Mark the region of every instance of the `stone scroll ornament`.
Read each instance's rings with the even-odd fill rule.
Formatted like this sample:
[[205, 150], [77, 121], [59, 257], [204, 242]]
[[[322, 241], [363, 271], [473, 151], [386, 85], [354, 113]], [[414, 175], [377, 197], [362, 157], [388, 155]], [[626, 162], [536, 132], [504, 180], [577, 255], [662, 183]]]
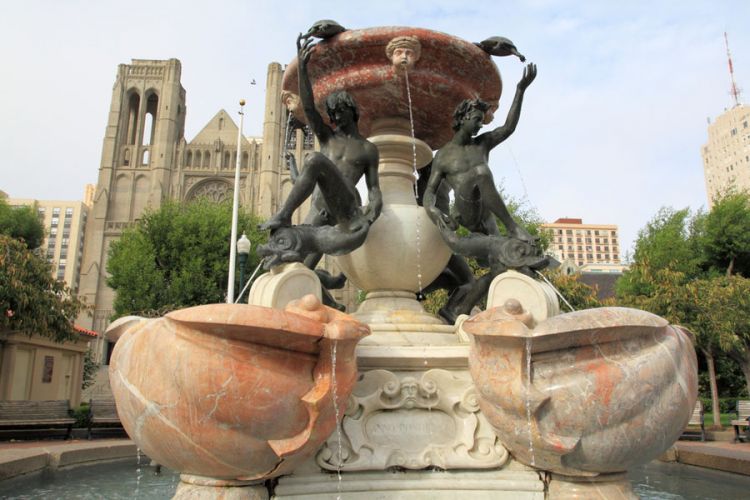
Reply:
[[286, 310], [239, 304], [213, 304], [178, 310], [156, 319], [126, 317], [114, 322], [106, 334], [118, 337], [109, 368], [111, 386], [120, 418], [128, 434], [145, 453], [159, 463], [180, 472], [184, 483], [219, 486], [229, 481], [233, 484], [250, 484], [293, 471], [297, 465], [314, 453], [336, 428], [336, 404], [343, 405], [356, 383], [357, 371], [354, 349], [358, 341], [369, 333], [369, 328], [344, 314], [324, 306], [314, 296], [310, 295], [288, 305]]
[[469, 468], [474, 469], [498, 468], [504, 464], [509, 456], [480, 411], [475, 388], [467, 373], [457, 373], [439, 369], [433, 369], [420, 374], [397, 374], [384, 370], [373, 370], [365, 373], [350, 397], [340, 433], [333, 433], [317, 456], [316, 462], [324, 469], [348, 471], [383, 470], [392, 467], [419, 469], [434, 467], [445, 469]]

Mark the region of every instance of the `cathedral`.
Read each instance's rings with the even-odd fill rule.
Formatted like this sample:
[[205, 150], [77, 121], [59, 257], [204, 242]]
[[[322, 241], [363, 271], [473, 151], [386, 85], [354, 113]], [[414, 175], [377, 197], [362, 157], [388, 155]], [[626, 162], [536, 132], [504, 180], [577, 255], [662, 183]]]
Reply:
[[[221, 109], [189, 143], [184, 136], [187, 105], [186, 92], [181, 83], [181, 64], [179, 60], [134, 60], [129, 64], [119, 64], [113, 89], [93, 206], [86, 228], [85, 246], [80, 274], [79, 294], [94, 310], [78, 319], [78, 324], [102, 333], [111, 320], [114, 292], [106, 285], [106, 262], [109, 245], [120, 237], [123, 231], [136, 222], [146, 208], [157, 208], [167, 199], [188, 200], [203, 196], [218, 201], [232, 197], [237, 156], [238, 127], [226, 111]], [[316, 148], [314, 136], [305, 128], [290, 128], [291, 116], [281, 101], [283, 69], [279, 63], [271, 63], [268, 68], [262, 138], [240, 137], [241, 164], [240, 204], [264, 219], [275, 213], [291, 188], [291, 180], [284, 156], [289, 151], [301, 160], [306, 151]], [[356, 291], [348, 288], [335, 295], [338, 300], [351, 304]], [[309, 208], [309, 202], [294, 215], [293, 223], [300, 223]], [[102, 338], [94, 350], [98, 359], [105, 354], [105, 342]], [[332, 261], [324, 261], [323, 266], [336, 272]]]

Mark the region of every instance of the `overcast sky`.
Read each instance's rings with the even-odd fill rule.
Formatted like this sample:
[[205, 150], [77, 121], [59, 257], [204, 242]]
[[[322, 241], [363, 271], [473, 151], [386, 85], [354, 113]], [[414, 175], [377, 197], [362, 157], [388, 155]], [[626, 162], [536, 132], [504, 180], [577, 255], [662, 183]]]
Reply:
[[[663, 206], [700, 208], [706, 204], [700, 149], [706, 139], [706, 121], [731, 105], [723, 32], [728, 30], [738, 84], [750, 86], [750, 1], [582, 1], [530, 0], [522, 2], [434, 0], [419, 2], [393, 1], [230, 1], [196, 2], [151, 0], [146, 2], [2, 0], [0, 15], [0, 44], [4, 60], [0, 86], [0, 188], [12, 197], [82, 200], [84, 183], [96, 183], [102, 143], [117, 65], [135, 58], [155, 59], [178, 58], [183, 62], [182, 82], [187, 92], [186, 138], [190, 140], [220, 108], [236, 116], [238, 98], [247, 98], [246, 135], [261, 135], [267, 63], [288, 63], [295, 55], [295, 36], [320, 18], [333, 18], [348, 28], [396, 25], [435, 29], [476, 42], [492, 35], [508, 36], [539, 69], [538, 78], [527, 91], [521, 122], [514, 135], [494, 151], [490, 163], [497, 179], [514, 198], [525, 198], [549, 222], [559, 217], [580, 217], [589, 223], [619, 224], [624, 255], [640, 229]], [[501, 124], [522, 66], [515, 58], [495, 59], [507, 86], [494, 126]]]

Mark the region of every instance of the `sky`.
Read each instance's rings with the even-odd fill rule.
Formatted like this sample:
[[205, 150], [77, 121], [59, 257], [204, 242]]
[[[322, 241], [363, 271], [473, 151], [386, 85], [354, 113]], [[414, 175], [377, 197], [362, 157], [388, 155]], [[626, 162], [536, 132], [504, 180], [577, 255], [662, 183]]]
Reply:
[[[526, 93], [520, 123], [513, 136], [493, 151], [489, 164], [508, 195], [525, 202], [549, 222], [561, 217], [578, 217], [586, 223], [619, 225], [624, 257], [643, 226], [663, 207], [698, 209], [707, 205], [700, 149], [707, 139], [706, 122], [732, 105], [723, 32], [728, 31], [737, 82], [750, 90], [750, 3], [746, 1], [567, 1], [549, 0], [457, 2], [441, 0], [419, 1], [226, 1], [200, 2], [166, 1], [0, 0], [0, 43], [4, 61], [0, 87], [0, 189], [17, 198], [82, 200], [85, 184], [97, 182], [103, 136], [118, 64], [135, 59], [181, 59], [182, 83], [187, 92], [186, 140], [190, 141], [220, 108], [237, 117], [239, 98], [246, 98], [245, 134], [261, 136], [266, 75], [269, 62], [289, 63], [295, 55], [295, 37], [318, 19], [334, 19], [349, 29], [394, 25], [420, 27], [444, 32], [475, 42], [497, 34], [510, 38], [538, 69], [538, 77]], [[495, 58], [506, 88], [492, 128], [501, 125], [523, 66], [514, 58]]]

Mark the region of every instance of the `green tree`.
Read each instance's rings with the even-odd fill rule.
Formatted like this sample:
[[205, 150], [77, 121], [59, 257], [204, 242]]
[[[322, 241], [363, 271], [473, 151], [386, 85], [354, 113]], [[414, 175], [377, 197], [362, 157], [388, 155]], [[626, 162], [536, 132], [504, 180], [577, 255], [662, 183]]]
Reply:
[[5, 235], [0, 235], [0, 329], [18, 331], [31, 335], [38, 334], [60, 342], [77, 338], [77, 334], [73, 327], [73, 321], [85, 305], [72, 295], [64, 282], [53, 279], [49, 264], [30, 250], [24, 241]]
[[714, 206], [705, 219], [703, 242], [707, 264], [712, 268], [729, 276], [737, 272], [746, 277], [750, 277], [750, 197], [746, 192], [740, 193], [729, 193], [715, 200]]
[[689, 279], [700, 274], [702, 259], [698, 242], [700, 238], [698, 232], [701, 226], [700, 222], [704, 216], [700, 213], [691, 218], [690, 209], [675, 210], [671, 208], [662, 208], [646, 226], [640, 230], [636, 240], [633, 263], [616, 284], [616, 292], [619, 299], [631, 303], [633, 298], [642, 296], [649, 297], [655, 293], [654, 270], [667, 269], [680, 272], [685, 279]]
[[633, 264], [617, 285], [618, 298], [622, 304], [644, 309], [667, 318], [670, 322], [687, 326], [696, 336], [696, 346], [706, 361], [715, 425], [719, 426], [719, 392], [716, 371], [728, 371], [723, 367], [717, 370], [717, 363], [729, 363], [724, 353], [739, 363], [747, 380], [750, 380], [750, 361], [747, 337], [746, 311], [741, 293], [746, 290], [743, 278], [732, 279], [732, 273], [746, 269], [750, 240], [750, 211], [746, 195], [729, 195], [717, 201], [710, 213], [699, 212], [691, 217], [689, 210], [662, 209], [638, 235]]
[[42, 244], [45, 232], [42, 224], [37, 215], [36, 207], [25, 206], [21, 207], [11, 207], [3, 197], [0, 197], [0, 234], [8, 235], [13, 238], [19, 238], [24, 241], [27, 247], [31, 249], [36, 249]]
[[[150, 316], [159, 315], [173, 309], [202, 304], [224, 302], [226, 293], [231, 225], [231, 202], [215, 203], [205, 199], [199, 199], [188, 203], [168, 202], [157, 210], [147, 212], [134, 227], [124, 232], [120, 240], [111, 245], [107, 264], [108, 284], [116, 293], [114, 308], [116, 317], [131, 314]], [[265, 235], [257, 230], [259, 219], [241, 212], [238, 225], [240, 235], [244, 230], [253, 244], [247, 265], [250, 272], [260, 262], [256, 252], [258, 244], [265, 241]]]
[[602, 301], [598, 298], [596, 289], [581, 281], [580, 274], [573, 274], [569, 275], [564, 273], [558, 269], [553, 270], [547, 270], [543, 272], [547, 278], [567, 302], [561, 301], [560, 306], [562, 311], [568, 312], [567, 303], [575, 310], [579, 310], [600, 307], [614, 304], [614, 300], [610, 299]]

